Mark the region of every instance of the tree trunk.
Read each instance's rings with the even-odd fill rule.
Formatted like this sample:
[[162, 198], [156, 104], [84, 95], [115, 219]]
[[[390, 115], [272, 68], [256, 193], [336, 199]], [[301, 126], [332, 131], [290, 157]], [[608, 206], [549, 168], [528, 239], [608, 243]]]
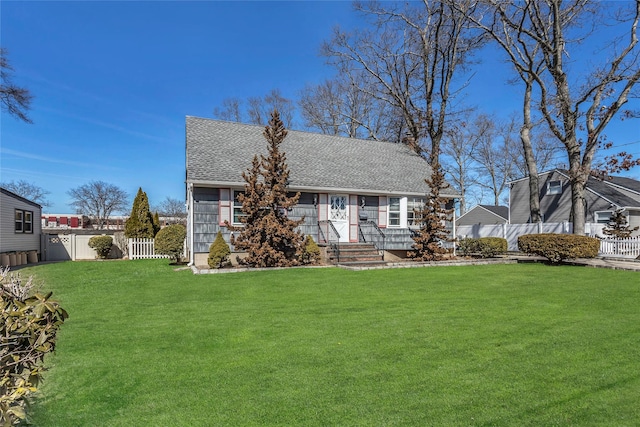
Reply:
[[521, 127], [520, 135], [529, 178], [529, 195], [530, 215], [530, 219], [532, 223], [542, 222], [541, 212], [540, 211], [539, 188], [539, 178], [530, 137], [530, 129], [526, 126]]
[[571, 193], [572, 207], [570, 216], [570, 220], [573, 224], [573, 234], [581, 235], [585, 235], [586, 211], [586, 204], [585, 193], [586, 183], [589, 176], [589, 172], [585, 172], [580, 168], [576, 169], [572, 168], [569, 172], [571, 181]]

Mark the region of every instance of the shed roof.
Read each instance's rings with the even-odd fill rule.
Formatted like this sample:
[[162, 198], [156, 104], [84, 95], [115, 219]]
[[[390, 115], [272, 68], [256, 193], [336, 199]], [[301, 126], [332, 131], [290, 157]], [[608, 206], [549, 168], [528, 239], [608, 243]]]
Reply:
[[[430, 191], [424, 179], [431, 176], [432, 169], [426, 160], [402, 144], [326, 135], [290, 130], [280, 149], [285, 152], [290, 172], [290, 188], [294, 190], [339, 191], [349, 191], [376, 194], [408, 194], [422, 195]], [[186, 121], [186, 178], [188, 183], [204, 185], [219, 185], [225, 183], [232, 186], [245, 184], [241, 174], [250, 167], [253, 156], [267, 153], [267, 144], [263, 134], [264, 126], [237, 123], [187, 116]], [[460, 197], [455, 190], [444, 190], [443, 195], [449, 197]]]

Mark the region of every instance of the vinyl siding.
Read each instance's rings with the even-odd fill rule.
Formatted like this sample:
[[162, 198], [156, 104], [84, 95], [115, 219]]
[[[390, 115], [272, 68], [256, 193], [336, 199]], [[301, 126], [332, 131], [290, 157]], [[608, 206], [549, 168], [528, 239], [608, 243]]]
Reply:
[[[35, 250], [40, 252], [41, 219], [41, 208], [33, 204], [27, 203], [2, 192], [0, 194], [0, 252], [25, 251]], [[15, 210], [17, 209], [33, 212], [32, 221], [33, 233], [15, 233]]]

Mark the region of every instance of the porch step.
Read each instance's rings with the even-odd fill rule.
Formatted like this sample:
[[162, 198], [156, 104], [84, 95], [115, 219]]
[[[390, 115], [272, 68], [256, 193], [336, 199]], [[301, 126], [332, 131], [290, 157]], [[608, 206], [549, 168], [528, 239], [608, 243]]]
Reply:
[[333, 249], [328, 251], [328, 260], [330, 263], [343, 265], [354, 264], [365, 264], [369, 265], [376, 264], [385, 264], [383, 257], [373, 243], [342, 243], [337, 246], [337, 251]]

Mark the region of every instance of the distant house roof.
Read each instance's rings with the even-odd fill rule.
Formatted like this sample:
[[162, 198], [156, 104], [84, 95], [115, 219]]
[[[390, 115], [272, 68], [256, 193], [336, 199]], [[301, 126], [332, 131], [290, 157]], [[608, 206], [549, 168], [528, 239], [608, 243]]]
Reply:
[[470, 225], [479, 223], [486, 224], [495, 224], [508, 222], [509, 216], [509, 208], [505, 206], [483, 205], [477, 205], [466, 212], [458, 218], [457, 217], [456, 223], [460, 225]]
[[37, 203], [25, 198], [10, 191], [4, 188], [0, 187], [0, 192], [6, 195], [31, 205], [40, 209], [43, 207]]
[[[640, 181], [630, 178], [613, 176], [609, 176], [604, 179], [600, 179], [590, 176], [586, 186], [587, 190], [592, 192], [614, 204], [620, 207], [640, 207]], [[567, 170], [560, 169], [557, 169], [538, 174], [543, 175], [551, 173], [555, 171], [569, 179], [569, 174]], [[526, 177], [515, 181], [519, 181], [527, 178]]]
[[[423, 195], [430, 191], [424, 179], [431, 176], [432, 170], [426, 160], [402, 144], [333, 136], [290, 130], [280, 149], [285, 152], [290, 172], [290, 189], [300, 191], [340, 191], [354, 193]], [[236, 123], [186, 116], [186, 182], [202, 185], [218, 185], [241, 186], [245, 184], [241, 174], [249, 168], [254, 155], [266, 154], [267, 143], [263, 135], [264, 126]], [[450, 190], [442, 194], [447, 197], [460, 197], [455, 191]]]

